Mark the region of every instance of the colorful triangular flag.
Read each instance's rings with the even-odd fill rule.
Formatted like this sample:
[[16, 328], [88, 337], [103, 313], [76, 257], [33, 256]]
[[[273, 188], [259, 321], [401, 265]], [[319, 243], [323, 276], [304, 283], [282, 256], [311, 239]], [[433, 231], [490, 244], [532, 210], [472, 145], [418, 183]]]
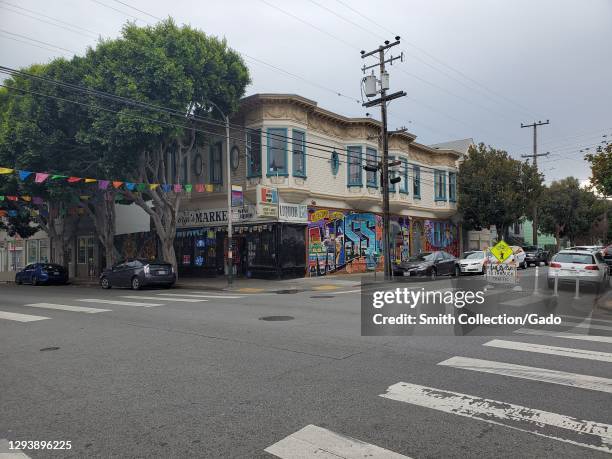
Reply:
[[110, 181], [108, 180], [99, 180], [98, 182], [98, 186], [100, 190], [106, 190], [108, 187], [110, 183]]
[[127, 190], [133, 191], [135, 189], [136, 185], [135, 183], [129, 182], [125, 182], [125, 186]]
[[113, 182], [113, 187], [117, 189], [121, 187], [123, 184], [123, 182], [121, 181], [113, 181], [112, 184]]
[[14, 172], [14, 169], [2, 167], [0, 167], [0, 174], [8, 174]]
[[192, 185], [190, 184], [186, 184], [184, 188], [187, 193], [191, 193], [192, 189]]
[[172, 185], [168, 184], [163, 184], [161, 186], [164, 192], [170, 192], [172, 189]]
[[26, 171], [20, 170], [19, 172], [18, 170], [19, 178], [19, 179], [23, 181], [27, 179], [32, 173], [31, 171]]
[[97, 179], [91, 178], [86, 178], [85, 181], [85, 183], [92, 183], [97, 182]]
[[70, 177], [67, 179], [68, 183], [74, 183], [78, 182], [82, 180], [82, 178], [78, 177]]
[[36, 173], [35, 176], [35, 183], [42, 183], [48, 178], [50, 174], [46, 173]]

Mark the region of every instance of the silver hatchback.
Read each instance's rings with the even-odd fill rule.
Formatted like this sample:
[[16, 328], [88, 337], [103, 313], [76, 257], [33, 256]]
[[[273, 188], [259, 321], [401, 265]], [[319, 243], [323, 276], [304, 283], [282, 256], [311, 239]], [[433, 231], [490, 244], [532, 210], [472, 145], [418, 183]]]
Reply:
[[609, 287], [609, 276], [608, 269], [601, 254], [593, 252], [589, 250], [577, 250], [569, 249], [561, 251], [554, 256], [549, 264], [548, 275], [548, 284], [552, 289], [556, 277], [559, 283], [576, 282], [576, 278], [581, 282], [598, 285], [604, 288]]

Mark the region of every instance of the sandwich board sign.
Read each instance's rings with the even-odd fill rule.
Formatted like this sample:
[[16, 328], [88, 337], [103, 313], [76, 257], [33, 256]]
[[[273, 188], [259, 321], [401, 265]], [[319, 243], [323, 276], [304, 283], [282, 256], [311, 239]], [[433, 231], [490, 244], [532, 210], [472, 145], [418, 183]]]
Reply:
[[496, 260], [493, 259], [489, 260], [485, 273], [487, 281], [491, 283], [517, 284], [517, 267], [515, 262], [505, 263], [506, 260], [513, 254], [513, 250], [505, 241], [501, 240], [494, 246], [490, 249], [490, 253], [494, 256]]

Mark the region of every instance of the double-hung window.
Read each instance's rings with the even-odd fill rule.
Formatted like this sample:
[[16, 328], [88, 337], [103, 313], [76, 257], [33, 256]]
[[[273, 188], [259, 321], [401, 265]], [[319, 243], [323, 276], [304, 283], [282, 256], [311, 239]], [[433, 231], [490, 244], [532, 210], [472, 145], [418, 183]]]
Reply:
[[446, 201], [446, 171], [438, 170], [434, 170], [434, 185], [435, 201]]
[[211, 184], [221, 185], [223, 183], [222, 176], [222, 142], [218, 142], [210, 145], [210, 180]]
[[449, 172], [449, 201], [454, 202], [456, 202], [457, 196], [456, 190], [457, 186], [457, 178], [456, 173], [452, 172]]
[[293, 151], [292, 160], [292, 164], [293, 176], [298, 177], [306, 178], [306, 159], [305, 132], [294, 129], [292, 131], [292, 153]]
[[261, 150], [261, 132], [260, 128], [255, 130], [248, 130], [247, 135], [247, 178], [260, 177], [262, 173]]
[[413, 168], [413, 194], [414, 198], [420, 199], [421, 191], [421, 187], [420, 166], [414, 165]]
[[401, 175], [400, 189], [400, 193], [407, 194], [408, 194], [409, 190], [408, 173], [408, 162], [406, 158], [400, 158], [401, 164], [400, 168], [401, 167], [400, 171]]
[[[377, 151], [373, 148], [367, 147], [366, 150], [366, 165], [376, 167], [378, 163]], [[378, 172], [376, 171], [366, 171], [366, 181], [367, 187], [378, 188], [378, 182], [377, 178]]]
[[288, 176], [287, 159], [287, 129], [283, 128], [269, 128], [267, 131], [267, 157], [268, 162], [267, 171], [268, 176]]
[[348, 146], [347, 149], [348, 163], [347, 161], [348, 173], [347, 184], [349, 187], [354, 186], [362, 186], [362, 169], [361, 165], [362, 159], [362, 146]]

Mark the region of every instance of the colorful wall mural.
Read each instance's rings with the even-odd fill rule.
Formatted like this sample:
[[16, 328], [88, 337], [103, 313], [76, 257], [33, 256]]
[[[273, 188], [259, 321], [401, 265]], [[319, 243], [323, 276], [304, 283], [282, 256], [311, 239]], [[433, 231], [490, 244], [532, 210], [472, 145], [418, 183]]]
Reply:
[[[362, 213], [337, 209], [323, 209], [309, 206], [308, 215], [308, 266], [310, 275], [322, 275], [346, 266], [350, 260], [360, 257], [357, 264], [362, 266], [353, 266], [353, 271], [364, 271], [380, 264], [382, 253], [382, 216], [371, 213]], [[444, 250], [456, 256], [459, 255], [458, 227], [449, 221], [429, 220], [415, 220], [411, 223], [409, 217], [399, 216], [391, 216], [391, 255], [393, 263], [399, 263], [407, 260], [410, 256], [423, 251]]]

